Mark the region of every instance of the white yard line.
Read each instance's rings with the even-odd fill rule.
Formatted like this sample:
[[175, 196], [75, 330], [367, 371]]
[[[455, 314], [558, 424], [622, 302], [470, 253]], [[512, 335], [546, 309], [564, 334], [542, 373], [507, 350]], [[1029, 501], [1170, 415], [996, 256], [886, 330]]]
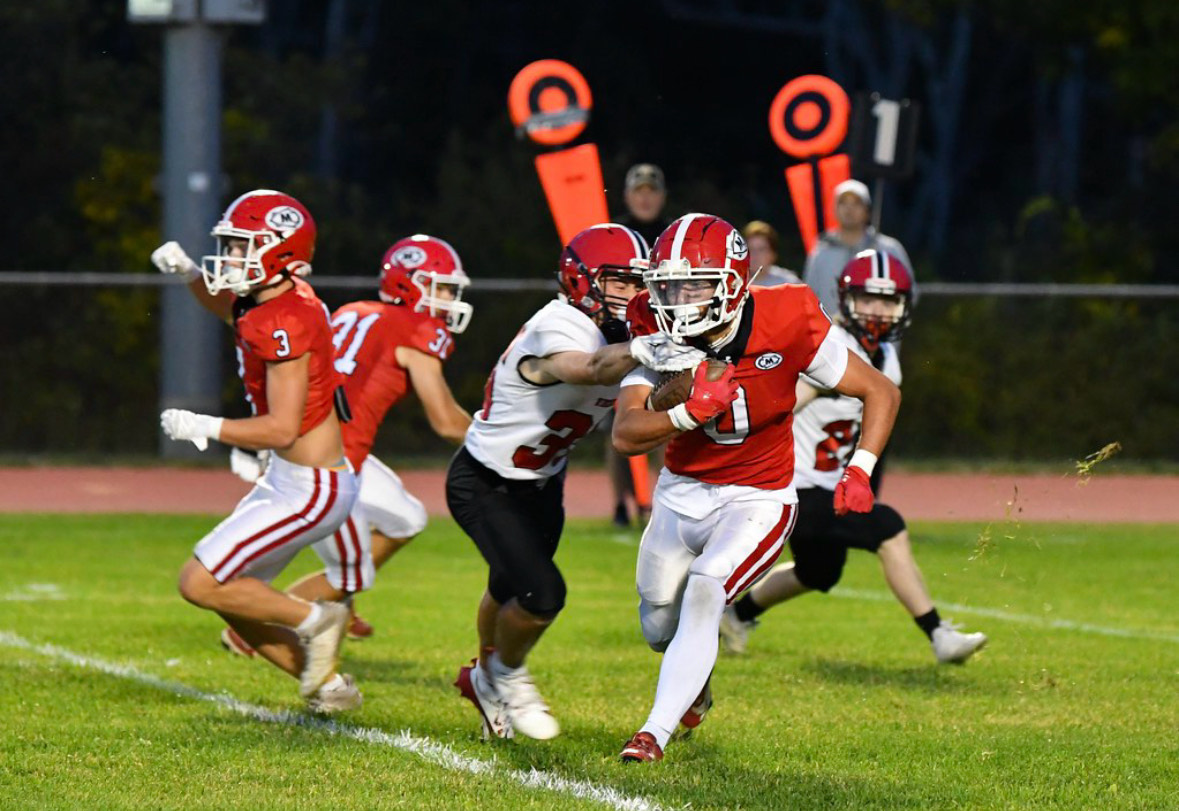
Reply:
[[469, 757], [443, 744], [405, 730], [394, 733], [375, 728], [359, 727], [298, 712], [272, 710], [242, 701], [227, 694], [213, 694], [179, 683], [167, 681], [133, 668], [77, 653], [49, 644], [37, 644], [10, 632], [0, 630], [0, 646], [27, 651], [109, 675], [133, 681], [180, 696], [209, 702], [258, 721], [293, 726], [312, 732], [342, 737], [410, 752], [426, 761], [453, 771], [492, 776], [505, 776], [525, 787], [549, 791], [596, 802], [621, 811], [663, 811], [663, 807], [645, 798], [629, 796], [613, 788], [585, 781], [570, 779], [550, 772], [505, 768], [495, 761]]
[[50, 583], [30, 583], [18, 587], [7, 593], [0, 596], [0, 602], [26, 602], [50, 600], [65, 600], [66, 596], [58, 585]]
[[[1143, 640], [1158, 640], [1179, 643], [1179, 634], [1143, 629], [1110, 627], [1034, 615], [1014, 613], [990, 608], [937, 601], [937, 607], [950, 612], [981, 616], [1014, 623], [1034, 626], [1042, 628], [1067, 630], [1100, 635]], [[897, 602], [892, 592], [862, 590], [839, 587], [831, 592], [832, 596], [853, 599], [881, 602]]]

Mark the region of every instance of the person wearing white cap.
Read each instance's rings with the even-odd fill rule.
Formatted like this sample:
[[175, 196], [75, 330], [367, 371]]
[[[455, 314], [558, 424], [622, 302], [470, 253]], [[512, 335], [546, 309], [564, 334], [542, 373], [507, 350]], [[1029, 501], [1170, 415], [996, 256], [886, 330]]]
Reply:
[[[907, 267], [913, 267], [905, 249], [896, 239], [879, 233], [870, 225], [871, 197], [868, 187], [861, 181], [850, 179], [837, 185], [834, 190], [836, 226], [822, 234], [808, 256], [803, 270], [803, 281], [811, 287], [828, 313], [839, 313], [838, 278], [840, 273], [856, 254], [864, 250], [873, 249], [891, 254], [902, 260]], [[914, 283], [914, 296], [916, 299], [916, 287]]]

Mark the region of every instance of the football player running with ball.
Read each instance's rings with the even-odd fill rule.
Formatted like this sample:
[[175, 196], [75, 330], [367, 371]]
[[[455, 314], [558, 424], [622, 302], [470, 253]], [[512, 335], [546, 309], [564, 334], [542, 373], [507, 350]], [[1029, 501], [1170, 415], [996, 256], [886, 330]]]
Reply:
[[635, 333], [660, 331], [732, 364], [711, 382], [708, 363], [697, 366], [687, 400], [663, 412], [650, 410], [648, 399], [658, 378], [647, 369], [637, 369], [623, 380], [612, 441], [621, 453], [636, 455], [668, 441], [665, 467], [656, 486], [653, 513], [640, 545], [636, 575], [642, 633], [652, 649], [663, 654], [653, 708], [646, 722], [621, 751], [623, 761], [656, 762], [679, 724], [690, 730], [700, 723], [711, 704], [710, 677], [718, 654], [718, 628], [725, 606], [772, 567], [792, 529], [798, 512], [793, 477], [792, 415], [798, 378], [803, 372], [823, 386], [864, 402], [863, 435], [835, 491], [834, 511], [870, 512], [874, 500], [869, 481], [876, 458], [887, 443], [900, 401], [898, 387], [839, 341], [813, 292], [802, 284], [750, 289], [749, 251], [740, 232], [721, 218], [704, 214], [686, 214], [666, 229], [653, 247], [645, 282], [648, 292], [632, 301], [627, 317]]
[[200, 303], [234, 327], [245, 387], [254, 415], [244, 419], [226, 419], [173, 408], [161, 413], [161, 426], [170, 439], [191, 441], [203, 451], [211, 438], [235, 447], [275, 452], [266, 473], [223, 522], [196, 544], [194, 555], [180, 571], [179, 591], [187, 601], [218, 613], [262, 656], [299, 680], [299, 692], [313, 710], [329, 712], [359, 706], [362, 699], [350, 676], [336, 674], [338, 650], [350, 614], [347, 606], [334, 602], [309, 603], [275, 590], [268, 584], [305, 546], [331, 544], [333, 534], [346, 520], [357, 497], [357, 482], [345, 458], [337, 409], [337, 393], [342, 382], [333, 365], [334, 353], [327, 309], [308, 286], [291, 277], [309, 271], [317, 232], [310, 213], [294, 197], [261, 189], [244, 195], [232, 202], [212, 231], [219, 249], [198, 268], [175, 241], [154, 251], [152, 261], [162, 272], [182, 275]]
[[[336, 353], [335, 368], [342, 376], [352, 419], [341, 427], [345, 453], [359, 476], [359, 496], [352, 514], [336, 534], [330, 549], [316, 549], [325, 555], [326, 570], [307, 576], [288, 588], [287, 593], [308, 600], [342, 600], [371, 587], [377, 570], [427, 526], [427, 512], [420, 501], [407, 491], [398, 475], [370, 452], [386, 412], [413, 390], [422, 404], [431, 427], [441, 438], [460, 444], [472, 419], [456, 401], [443, 375], [443, 365], [454, 349], [454, 337], [468, 327], [474, 308], [461, 297], [470, 280], [454, 247], [440, 238], [419, 234], [396, 241], [383, 255], [380, 274], [379, 301], [356, 301], [340, 307], [331, 317]], [[226, 649], [246, 656], [254, 653], [231, 629], [225, 629], [221, 638]], [[352, 639], [372, 636], [373, 627], [354, 613], [347, 633]], [[256, 462], [253, 473], [242, 477], [253, 481], [261, 473]]]
[[475, 543], [490, 568], [487, 586], [476, 614], [480, 656], [461, 669], [455, 684], [480, 712], [484, 737], [510, 737], [517, 733], [540, 740], [556, 737], [560, 726], [541, 697], [525, 664], [526, 656], [565, 605], [566, 583], [553, 560], [564, 524], [563, 485], [568, 454], [574, 445], [614, 408], [619, 382], [639, 361], [664, 370], [692, 369], [705, 355], [654, 336], [629, 341], [624, 320], [627, 303], [642, 288], [642, 271], [647, 267], [648, 247], [638, 232], [618, 224], [602, 224], [578, 233], [563, 250], [558, 267], [559, 296], [529, 318], [495, 365], [486, 384], [485, 399], [448, 471], [447, 501], [454, 518]]
[[[813, 590], [827, 592], [840, 580], [849, 548], [863, 549], [877, 554], [890, 589], [929, 639], [935, 658], [941, 663], [962, 663], [988, 641], [983, 633], [964, 633], [938, 615], [914, 558], [904, 520], [893, 508], [877, 502], [868, 513], [837, 515], [832, 511], [834, 492], [860, 430], [863, 408], [859, 400], [821, 389], [804, 379], [799, 381], [794, 426], [796, 449], [795, 479], [799, 501], [799, 524], [789, 540], [793, 561], [776, 566], [758, 585], [725, 610], [720, 628], [723, 644], [732, 653], [743, 653], [756, 617], [773, 606]], [[901, 370], [894, 342], [900, 339], [911, 318], [912, 276], [902, 261], [886, 253], [869, 250], [859, 253], [838, 276], [841, 315], [832, 332], [857, 356], [881, 370], [893, 383], [901, 384]]]

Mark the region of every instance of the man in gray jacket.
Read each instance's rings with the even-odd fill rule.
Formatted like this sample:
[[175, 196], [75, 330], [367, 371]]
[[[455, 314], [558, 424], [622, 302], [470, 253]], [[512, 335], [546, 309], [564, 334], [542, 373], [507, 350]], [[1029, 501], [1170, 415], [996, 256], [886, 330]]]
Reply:
[[[870, 225], [871, 199], [868, 187], [862, 182], [852, 179], [838, 184], [835, 188], [837, 226], [822, 234], [807, 258], [803, 273], [803, 281], [811, 287], [829, 314], [839, 313], [838, 276], [850, 260], [860, 251], [874, 249], [894, 255], [911, 269], [913, 265], [902, 245], [894, 238], [878, 233]], [[914, 283], [914, 299], [917, 292]]]

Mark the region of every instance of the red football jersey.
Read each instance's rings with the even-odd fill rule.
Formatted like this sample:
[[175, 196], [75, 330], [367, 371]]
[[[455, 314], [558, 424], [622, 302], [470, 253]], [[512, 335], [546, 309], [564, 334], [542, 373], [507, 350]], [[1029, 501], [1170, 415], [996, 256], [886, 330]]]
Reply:
[[235, 332], [240, 364], [239, 371], [255, 415], [268, 414], [266, 394], [266, 364], [294, 359], [310, 353], [309, 390], [299, 434], [303, 435], [321, 423], [334, 408], [334, 392], [342, 382], [333, 366], [334, 350], [327, 309], [307, 283], [297, 280], [293, 289], [261, 304], [251, 304], [252, 299], [245, 297], [237, 299], [234, 314]]
[[[832, 325], [813, 292], [804, 285], [752, 288], [735, 337], [716, 354], [735, 365], [735, 379], [739, 385], [737, 398], [721, 417], [694, 430], [681, 433], [668, 443], [665, 464], [671, 472], [714, 484], [735, 484], [775, 490], [789, 486], [793, 478], [792, 411], [796, 401], [796, 385], [799, 375], [809, 367]], [[650, 334], [658, 330], [645, 291], [632, 300], [627, 316], [633, 335]]]
[[332, 316], [336, 354], [335, 368], [344, 376], [345, 389], [353, 419], [343, 425], [344, 452], [358, 471], [374, 443], [377, 431], [387, 411], [411, 389], [408, 371], [397, 363], [395, 354], [397, 347], [404, 346], [447, 360], [453, 349], [454, 341], [443, 320], [404, 306], [375, 301], [358, 301], [341, 306]]

